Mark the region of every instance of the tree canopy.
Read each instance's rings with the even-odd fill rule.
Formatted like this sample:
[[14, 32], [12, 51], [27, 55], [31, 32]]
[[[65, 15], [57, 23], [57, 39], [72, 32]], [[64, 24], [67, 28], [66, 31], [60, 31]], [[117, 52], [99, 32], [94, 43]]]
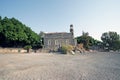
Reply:
[[83, 43], [83, 47], [88, 50], [90, 46], [97, 45], [99, 44], [97, 43], [102, 43], [100, 41], [96, 40], [90, 36], [89, 37], [89, 33], [88, 32], [84, 32], [83, 31], [82, 36], [77, 37], [77, 42], [78, 44]]
[[102, 34], [101, 39], [103, 42], [104, 47], [109, 50], [119, 50], [120, 48], [120, 35], [118, 34], [116, 33], [118, 32], [114, 32], [111, 31], [107, 32], [106, 32]]
[[41, 38], [38, 34], [31, 30], [32, 29], [28, 27], [18, 20], [14, 18], [9, 18], [5, 17], [2, 19], [1, 15], [0, 17], [0, 46], [3, 47], [23, 47], [27, 45], [31, 45], [33, 48], [37, 48], [41, 46]]

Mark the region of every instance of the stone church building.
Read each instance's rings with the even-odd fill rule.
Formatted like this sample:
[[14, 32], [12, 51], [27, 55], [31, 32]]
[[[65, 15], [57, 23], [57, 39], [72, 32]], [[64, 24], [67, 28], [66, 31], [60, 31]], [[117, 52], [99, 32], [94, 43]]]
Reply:
[[71, 45], [75, 46], [76, 44], [76, 40], [74, 38], [74, 32], [73, 25], [70, 25], [70, 32], [69, 33], [65, 32], [61, 32], [49, 33], [44, 33], [44, 38], [43, 36], [44, 42], [44, 48], [50, 50], [55, 50], [55, 51], [59, 49], [62, 45]]

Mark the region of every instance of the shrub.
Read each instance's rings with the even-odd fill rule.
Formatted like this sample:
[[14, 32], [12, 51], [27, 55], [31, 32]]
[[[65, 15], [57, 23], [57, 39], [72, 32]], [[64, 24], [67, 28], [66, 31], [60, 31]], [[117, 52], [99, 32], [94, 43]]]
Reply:
[[31, 45], [27, 45], [23, 48], [28, 51], [26, 52], [29, 53], [31, 48], [33, 47]]
[[62, 45], [61, 48], [62, 53], [65, 54], [69, 53], [73, 50], [73, 46], [69, 45]]

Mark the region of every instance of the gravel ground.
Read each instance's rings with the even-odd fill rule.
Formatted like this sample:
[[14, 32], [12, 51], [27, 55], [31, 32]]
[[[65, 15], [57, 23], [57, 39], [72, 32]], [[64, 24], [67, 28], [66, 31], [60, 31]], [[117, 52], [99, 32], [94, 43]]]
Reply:
[[120, 80], [120, 54], [118, 53], [109, 53], [101, 52], [98, 52], [94, 53], [89, 53], [73, 55], [52, 54], [31, 54], [0, 54], [0, 80]]

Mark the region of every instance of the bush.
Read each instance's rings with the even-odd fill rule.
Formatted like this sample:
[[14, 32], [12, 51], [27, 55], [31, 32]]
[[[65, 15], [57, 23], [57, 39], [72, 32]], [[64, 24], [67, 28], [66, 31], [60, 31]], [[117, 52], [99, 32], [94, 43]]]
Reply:
[[23, 48], [28, 51], [26, 52], [29, 53], [31, 48], [33, 47], [31, 45], [27, 45]]
[[69, 45], [62, 45], [61, 48], [62, 53], [65, 54], [69, 53], [73, 50], [73, 46]]

